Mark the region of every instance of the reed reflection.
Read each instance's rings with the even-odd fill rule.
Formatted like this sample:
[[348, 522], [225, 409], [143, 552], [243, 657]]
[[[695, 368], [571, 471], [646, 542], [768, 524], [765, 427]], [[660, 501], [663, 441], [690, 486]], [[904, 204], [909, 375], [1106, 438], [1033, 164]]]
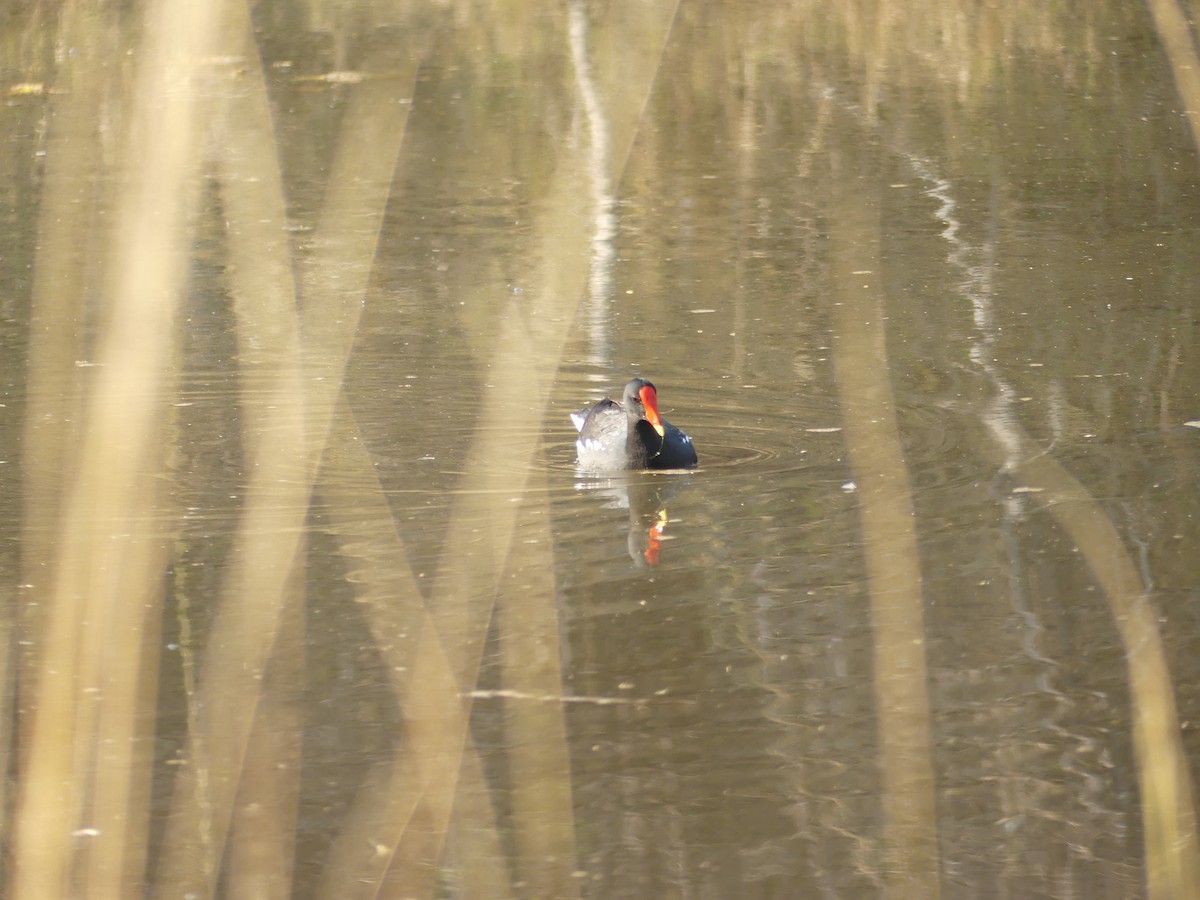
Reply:
[[[1116, 84], [1104, 131], [1143, 119], [1155, 96], [1153, 20], [1183, 97], [1193, 97], [1184, 21], [1170, 2], [1152, 3], [1153, 21], [1118, 3], [1072, 12], [1025, 2], [981, 9], [935, 0], [904, 10], [854, 2], [776, 7], [574, 2], [560, 9], [256, 6], [153, 1], [143, 9], [65, 7], [7, 47], [61, 47], [33, 137], [13, 144], [46, 167], [19, 190], [40, 202], [24, 403], [22, 574], [0, 626], [7, 641], [0, 753], [10, 753], [7, 896], [67, 896], [614, 896], [840, 890], [842, 885], [926, 898], [972, 865], [990, 883], [1136, 892], [1143, 865], [1150, 898], [1194, 896], [1200, 871], [1186, 742], [1187, 698], [1167, 668], [1174, 646], [1124, 529], [1060, 446], [1021, 430], [1049, 391], [1021, 388], [1002, 324], [1039, 311], [981, 295], [992, 252], [965, 237], [1003, 220], [949, 209], [957, 184], [905, 145], [916, 132], [968, 170], [987, 146], [970, 185], [1007, 215], [1025, 200], [1002, 174], [1000, 130], [1054, 158], [1019, 99], [1026, 78], [1076, 113]], [[960, 391], [937, 410], [954, 452], [927, 474], [1020, 487], [995, 505], [1019, 557], [1035, 510], [1063, 536], [1105, 599], [1127, 664], [1131, 714], [1106, 709], [1087, 724], [1136, 744], [1136, 801], [1097, 812], [1058, 778], [1075, 736], [1023, 709], [1049, 767], [1029, 773], [1020, 754], [986, 756], [1008, 788], [1029, 776], [1058, 787], [1061, 806], [992, 788], [932, 737], [953, 683], [971, 714], [988, 701], [953, 656], [931, 656], [929, 543], [957, 527], [975, 544], [945, 566], [975, 583], [1019, 581], [1018, 564], [977, 558], [988, 532], [961, 527], [962, 496], [932, 515], [921, 507], [896, 386], [906, 377]], [[723, 473], [584, 480], [543, 470], [563, 360], [615, 372], [662, 332], [676, 370], [761, 385], [763, 425], [742, 443], [815, 446], [796, 409], [832, 358], [846, 444], [813, 479], [798, 450], [773, 471], [753, 452]], [[1166, 231], [1182, 168], [1159, 129], [1063, 143], [1158, 190], [1149, 220]], [[1189, 234], [1175, 230], [1169, 336], [1146, 344], [1169, 360], [1137, 390], [1163, 412], [1190, 400]], [[552, 524], [573, 500], [582, 517], [625, 519], [585, 595], [619, 607], [606, 627], [585, 603], [566, 620], [562, 594], [577, 566]], [[898, 302], [899, 271], [914, 282], [975, 280], [951, 298], [972, 338]], [[883, 213], [914, 193], [903, 228], [935, 245], [918, 277], [884, 249]], [[857, 486], [862, 544], [819, 518], [843, 498], [819, 482], [845, 464]], [[705, 548], [671, 557], [679, 508], [704, 509]], [[856, 591], [870, 602], [869, 666], [853, 653]], [[639, 574], [602, 598], [622, 537]], [[1001, 799], [1036, 807], [1042, 829], [1018, 834]], [[971, 746], [1013, 736], [982, 714], [969, 723]], [[1037, 646], [1038, 701], [1065, 656]], [[399, 402], [401, 369], [414, 380], [429, 416]], [[882, 772], [883, 793], [849, 787], [857, 766]], [[1131, 44], [1142, 49], [1135, 79], [1108, 64]], [[1068, 860], [1058, 869], [1021, 851], [1054, 842]], [[935, 349], [917, 362], [891, 351], [931, 334]], [[1126, 220], [1110, 214], [1087, 237], [1101, 247]], [[592, 670], [572, 670], [572, 639], [595, 653]], [[1185, 484], [1193, 456], [1182, 442], [1172, 475]], [[1154, 146], [1145, 178], [1126, 148]], [[1093, 345], [1064, 325], [1047, 343]], [[1011, 841], [1001, 863], [991, 857], [998, 826]], [[823, 603], [807, 580], [815, 567], [828, 577]], [[47, 4], [22, 4], [13, 17], [50, 15]], [[636, 704], [615, 691], [650, 684]], [[363, 353], [382, 333], [391, 353]], [[780, 701], [758, 717], [762, 692]]]

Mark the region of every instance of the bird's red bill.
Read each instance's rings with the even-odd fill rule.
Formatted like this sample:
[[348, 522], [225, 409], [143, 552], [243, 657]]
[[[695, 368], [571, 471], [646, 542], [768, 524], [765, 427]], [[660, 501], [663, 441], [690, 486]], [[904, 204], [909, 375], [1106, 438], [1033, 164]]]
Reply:
[[656, 393], [653, 387], [648, 385], [641, 388], [639, 394], [646, 413], [645, 418], [660, 436], [665, 436], [665, 430], [658, 413]]

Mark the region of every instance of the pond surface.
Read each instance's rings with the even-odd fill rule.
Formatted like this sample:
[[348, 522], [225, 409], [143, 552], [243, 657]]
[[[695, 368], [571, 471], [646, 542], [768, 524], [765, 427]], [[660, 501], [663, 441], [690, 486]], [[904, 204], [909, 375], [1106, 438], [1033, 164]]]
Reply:
[[[36, 9], [15, 16], [25, 41], [0, 51], [5, 80], [0, 322], [4, 548], [2, 741], [8, 771], [5, 896], [522, 897], [1194, 897], [1200, 890], [1195, 798], [1200, 710], [1200, 343], [1200, 193], [1187, 66], [1199, 67], [1185, 20], [1166, 2], [1067, 11], [1041, 5], [714, 4], [261, 4], [250, 14], [231, 0], [200, 11], [166, 1], [162, 17]], [[654, 380], [663, 414], [693, 437], [701, 463], [693, 472], [577, 472], [571, 412], [619, 392], [633, 374]]]

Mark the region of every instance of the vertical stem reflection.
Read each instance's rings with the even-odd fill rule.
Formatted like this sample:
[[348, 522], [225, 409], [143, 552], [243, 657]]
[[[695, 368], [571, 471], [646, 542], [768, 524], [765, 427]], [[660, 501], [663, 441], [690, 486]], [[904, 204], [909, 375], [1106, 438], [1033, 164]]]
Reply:
[[[38, 647], [30, 713], [23, 724], [26, 760], [15, 817], [11, 897], [129, 896], [140, 882], [148, 814], [145, 785], [149, 743], [141, 731], [157, 673], [156, 656], [164, 536], [157, 515], [164, 465], [164, 429], [174, 347], [173, 326], [185, 269], [185, 234], [196, 192], [197, 135], [203, 96], [198, 83], [200, 61], [210, 57], [221, 4], [164, 2], [151, 4], [124, 153], [129, 166], [118, 203], [106, 293], [108, 319], [96, 353], [97, 371], [87, 403], [85, 428], [75, 459], [63, 466], [70, 481], [55, 532], [57, 543], [44, 610], [32, 638]], [[92, 838], [81, 868], [73, 851], [81, 835]]]
[[498, 618], [503, 639], [503, 684], [522, 699], [508, 700], [506, 721], [511, 749], [510, 769], [513, 781], [513, 813], [520, 877], [531, 895], [563, 898], [579, 895], [578, 881], [573, 876], [575, 849], [570, 765], [564, 705], [529, 698], [554, 696], [562, 691], [561, 650], [548, 493], [541, 491], [528, 493], [521, 505], [519, 526], [523, 538], [514, 544], [499, 601]]
[[935, 898], [940, 893], [930, 719], [924, 641], [923, 597], [912, 501], [895, 412], [887, 362], [885, 320], [879, 281], [879, 203], [863, 186], [861, 173], [844, 171], [835, 176], [830, 207], [831, 258], [834, 302], [832, 348], [850, 466], [857, 487], [874, 641], [874, 677], [884, 795], [888, 865], [885, 881], [889, 896]]
[[1079, 482], [1049, 455], [1041, 454], [1025, 460], [1016, 471], [1027, 484], [1045, 492], [1046, 508], [1079, 548], [1108, 600], [1125, 652], [1129, 675], [1134, 739], [1142, 808], [1148, 896], [1152, 900], [1182, 900], [1200, 895], [1200, 846], [1191, 780], [1182, 742], [1170, 674], [1154, 608], [1121, 538], [1103, 509]]
[[1196, 38], [1187, 16], [1176, 0], [1147, 0], [1156, 28], [1170, 64], [1178, 92], [1183, 100], [1194, 144], [1200, 149], [1200, 56], [1196, 49]]
[[[362, 306], [409, 107], [395, 102], [399, 90], [411, 95], [411, 77], [366, 82], [353, 93], [330, 177], [314, 250], [303, 269], [304, 314], [298, 317], [288, 254], [278, 155], [254, 148], [254, 102], [262, 127], [270, 121], [261, 69], [255, 65], [249, 82], [250, 108], [231, 93], [230, 117], [241, 139], [249, 139], [240, 164], [253, 167], [244, 181], [230, 178], [239, 171], [233, 159], [224, 160], [230, 191], [246, 191], [255, 184], [270, 227], [243, 261], [248, 271], [239, 300], [239, 331], [244, 343], [261, 347], [245, 361], [261, 364], [261, 371], [245, 373], [247, 387], [260, 379], [244, 398], [249, 426], [245, 439], [250, 471], [235, 553], [208, 642], [199, 694], [204, 705], [198, 733], [190, 735], [188, 761], [178, 774], [157, 889], [160, 896], [213, 893], [233, 814], [235, 794], [250, 742], [267, 663], [278, 636], [292, 570], [301, 553], [311, 491], [325, 449]], [[239, 50], [252, 45], [249, 17], [241, 6], [229, 20], [228, 45]], [[253, 227], [253, 219], [239, 216], [238, 226]], [[415, 63], [409, 58], [405, 74], [415, 77]], [[274, 131], [264, 126], [261, 139], [270, 142]], [[253, 207], [235, 203], [231, 208], [246, 211]]]

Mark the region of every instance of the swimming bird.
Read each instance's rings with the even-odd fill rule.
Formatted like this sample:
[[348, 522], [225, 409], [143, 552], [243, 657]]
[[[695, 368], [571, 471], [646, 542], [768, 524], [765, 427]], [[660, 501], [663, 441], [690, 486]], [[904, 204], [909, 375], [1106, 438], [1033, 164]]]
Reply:
[[698, 458], [690, 437], [658, 415], [657, 390], [651, 382], [639, 377], [626, 383], [621, 403], [605, 398], [593, 406], [570, 415], [579, 433], [576, 444], [578, 465], [583, 469], [594, 471], [656, 469], [686, 469], [698, 466]]

